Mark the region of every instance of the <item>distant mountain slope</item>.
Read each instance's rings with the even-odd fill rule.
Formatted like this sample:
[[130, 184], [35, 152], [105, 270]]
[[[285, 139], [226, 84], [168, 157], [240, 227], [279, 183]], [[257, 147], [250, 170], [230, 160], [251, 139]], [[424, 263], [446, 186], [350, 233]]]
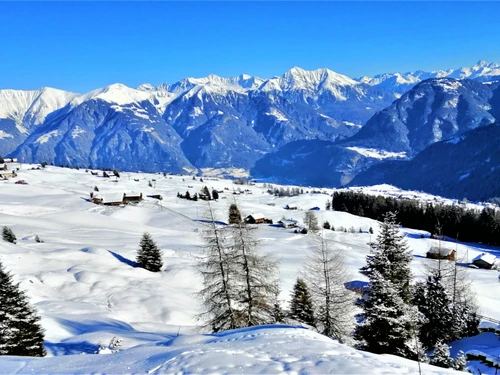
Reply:
[[116, 168], [125, 170], [166, 171], [180, 172], [192, 168], [180, 149], [181, 140], [177, 133], [165, 123], [155, 107], [147, 100], [136, 103], [144, 93], [119, 85], [113, 85], [104, 89], [74, 98], [68, 106], [58, 112], [35, 130], [12, 154], [22, 160], [45, 161], [61, 165], [94, 166]]
[[372, 167], [356, 176], [350, 185], [370, 185], [380, 183], [388, 183], [405, 189], [420, 190], [435, 194], [461, 199], [466, 198], [473, 200], [484, 200], [494, 197], [500, 197], [500, 150], [498, 146], [500, 139], [500, 125], [495, 124], [488, 126], [474, 129], [458, 137], [436, 143], [423, 150], [410, 161], [392, 161], [379, 164]]
[[[427, 80], [419, 84], [395, 101], [387, 108], [375, 114], [359, 132], [350, 138], [332, 143], [319, 143], [312, 141], [293, 142], [266, 156], [258, 161], [252, 170], [252, 174], [258, 177], [300, 183], [336, 186], [347, 184], [359, 173], [373, 165], [392, 159], [410, 159], [419, 152], [436, 142], [463, 134], [471, 129], [488, 125], [500, 119], [500, 83], [485, 84], [469, 80], [459, 81], [454, 79], [443, 78]], [[389, 182], [382, 178], [371, 181], [368, 174], [364, 182], [368, 184]], [[388, 167], [395, 164], [387, 162]]]
[[77, 94], [51, 88], [45, 87], [38, 90], [25, 91], [21, 90], [0, 90], [0, 154], [6, 155], [17, 147], [35, 127], [41, 124], [49, 115], [68, 104]]
[[402, 96], [390, 106], [374, 115], [358, 133], [343, 143], [347, 145], [378, 148], [394, 152], [406, 152], [408, 156], [412, 156], [433, 143], [459, 135], [471, 129], [493, 123], [496, 119], [497, 111], [492, 104], [496, 104], [500, 86], [498, 82], [488, 85], [469, 80], [458, 81], [454, 79], [442, 78], [423, 81]]

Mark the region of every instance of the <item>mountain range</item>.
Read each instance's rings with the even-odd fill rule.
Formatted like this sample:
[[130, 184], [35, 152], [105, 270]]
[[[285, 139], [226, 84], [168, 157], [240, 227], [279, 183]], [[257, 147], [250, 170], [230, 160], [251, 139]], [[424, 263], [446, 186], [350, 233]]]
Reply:
[[[0, 90], [0, 155], [11, 155], [29, 163], [45, 161], [59, 165], [104, 167], [125, 170], [162, 171], [194, 173], [204, 168], [244, 168], [254, 176], [294, 183], [337, 186], [357, 181], [354, 177], [377, 164], [391, 165], [393, 159], [411, 160], [436, 142], [452, 138], [499, 120], [499, 94], [500, 64], [479, 61], [474, 67], [428, 72], [393, 73], [354, 79], [327, 69], [307, 70], [295, 67], [279, 77], [264, 79], [243, 74], [231, 79], [213, 75], [203, 78], [186, 78], [173, 84], [143, 85], [136, 88], [115, 84], [82, 95], [50, 88], [31, 91]], [[361, 176], [359, 181], [369, 182], [369, 178]]]

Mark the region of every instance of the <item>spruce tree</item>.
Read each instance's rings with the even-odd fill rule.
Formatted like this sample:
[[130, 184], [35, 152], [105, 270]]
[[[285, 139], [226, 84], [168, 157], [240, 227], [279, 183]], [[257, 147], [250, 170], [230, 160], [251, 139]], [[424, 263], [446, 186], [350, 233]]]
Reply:
[[219, 194], [217, 190], [213, 189], [212, 194], [213, 201], [214, 200], [218, 200], [219, 198]]
[[376, 240], [371, 246], [373, 250], [367, 258], [367, 264], [360, 271], [369, 278], [370, 284], [365, 298], [360, 301], [360, 306], [364, 312], [359, 316], [362, 321], [355, 329], [355, 337], [360, 343], [360, 347], [365, 350], [377, 353], [393, 354], [405, 357], [417, 358], [419, 349], [410, 344], [415, 341], [417, 328], [417, 310], [410, 305], [411, 293], [410, 286], [411, 276], [410, 263], [412, 258], [405, 240], [403, 236], [399, 234], [394, 213], [389, 212], [385, 217]]
[[229, 208], [229, 218], [228, 220], [229, 224], [238, 224], [242, 222], [241, 214], [237, 205], [235, 204], [237, 203], [232, 203]]
[[314, 327], [315, 325], [314, 309], [312, 299], [307, 285], [303, 279], [297, 278], [291, 297], [289, 317], [303, 323]]
[[426, 283], [417, 284], [414, 301], [415, 305], [423, 316], [422, 322], [419, 333], [420, 339], [423, 345], [427, 350], [431, 350], [439, 342], [450, 342], [453, 338], [453, 312], [451, 299], [441, 281], [441, 276], [429, 276]]
[[414, 342], [417, 316], [416, 309], [404, 302], [391, 281], [387, 280], [377, 271], [373, 271], [370, 276], [370, 286], [365, 297], [361, 302], [361, 307], [363, 308], [362, 321], [355, 329], [354, 336], [360, 343], [359, 347], [364, 350], [379, 354], [391, 354], [409, 358], [415, 358], [417, 353], [411, 342]]
[[2, 237], [4, 241], [16, 244], [17, 239], [10, 227], [4, 226], [2, 230]]
[[373, 273], [377, 272], [385, 279], [391, 282], [405, 303], [409, 302], [411, 298], [410, 284], [411, 278], [411, 271], [410, 264], [412, 260], [412, 256], [405, 239], [404, 236], [399, 233], [394, 212], [388, 212], [385, 216], [376, 240], [372, 245], [371, 255], [367, 256], [367, 265], [361, 268], [360, 272], [370, 278]]
[[450, 356], [450, 350], [449, 346], [445, 343], [440, 341], [435, 344], [434, 352], [431, 354], [429, 363], [432, 365], [444, 368], [449, 368], [455, 366], [455, 362]]
[[5, 270], [0, 262], [0, 355], [27, 356], [34, 356], [41, 357], [45, 355], [45, 351], [43, 345], [44, 337], [44, 333], [40, 323], [40, 319], [36, 311], [29, 303], [28, 298], [24, 292], [19, 289], [19, 285], [13, 282], [11, 274]]
[[212, 199], [210, 193], [210, 192], [207, 186], [204, 186], [202, 190], [204, 195], [206, 196], [208, 200], [211, 200]]
[[152, 272], [159, 272], [163, 266], [162, 255], [161, 251], [153, 240], [150, 234], [146, 232], [144, 233], [140, 242], [138, 253], [136, 260], [140, 267]]

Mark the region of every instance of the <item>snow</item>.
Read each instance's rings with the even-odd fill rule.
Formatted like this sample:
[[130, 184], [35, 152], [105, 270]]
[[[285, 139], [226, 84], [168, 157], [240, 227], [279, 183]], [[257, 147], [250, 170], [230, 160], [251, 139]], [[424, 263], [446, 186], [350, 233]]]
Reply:
[[108, 102], [120, 105], [124, 105], [132, 103], [139, 102], [150, 99], [151, 93], [144, 91], [132, 89], [122, 84], [113, 84], [103, 88], [97, 89], [76, 97], [69, 103], [73, 106], [76, 106], [86, 101], [98, 99]]
[[283, 114], [274, 108], [272, 108], [270, 112], [267, 112], [264, 114], [275, 117], [277, 121], [280, 121], [285, 122], [289, 121]]
[[59, 135], [61, 133], [57, 130], [53, 130], [55, 131], [51, 131], [39, 137], [34, 143], [39, 144], [43, 144], [49, 141], [51, 137], [55, 137]]
[[362, 126], [363, 125], [352, 123], [354, 122], [344, 121], [343, 120], [343, 124], [347, 125], [345, 126], [357, 127], [361, 128]]
[[[201, 281], [194, 268], [201, 243], [199, 232], [206, 226], [201, 222], [207, 203], [177, 199], [177, 192], [199, 192], [204, 186], [221, 191], [218, 202], [211, 202], [218, 220], [227, 222], [228, 206], [236, 200], [243, 217], [258, 211], [276, 223], [285, 215], [302, 225], [306, 208], [323, 206], [334, 189], [320, 189], [323, 194], [304, 194], [291, 198], [270, 197], [262, 183], [239, 186], [228, 180], [206, 176], [202, 182], [191, 177], [122, 172], [118, 182], [78, 170], [49, 166], [40, 170], [30, 170], [31, 165], [22, 165], [18, 179], [25, 179], [29, 185], [16, 185], [13, 180], [2, 182], [0, 200], [0, 224], [10, 226], [18, 238], [17, 245], [0, 241], [0, 258], [5, 267], [11, 271], [40, 313], [46, 333], [46, 347], [50, 357], [42, 359], [0, 357], [0, 374], [21, 373], [218, 373], [353, 373], [392, 374], [419, 373], [416, 363], [399, 358], [361, 352], [312, 332], [297, 327], [273, 326], [208, 335], [198, 332], [195, 316], [202, 311], [194, 295], [201, 287]], [[262, 224], [254, 231], [261, 242], [261, 251], [280, 260], [281, 300], [286, 307], [294, 283], [307, 256], [310, 235], [293, 234], [293, 230]], [[368, 244], [379, 231], [375, 220], [323, 209], [317, 213], [320, 224], [327, 219], [334, 227], [355, 228], [356, 234], [330, 230], [325, 234], [346, 256], [346, 266], [361, 282], [367, 279], [357, 273], [370, 250]], [[473, 284], [482, 315], [500, 319], [500, 285], [495, 271], [464, 268]], [[149, 232], [163, 252], [164, 267], [161, 273], [151, 273], [135, 266], [135, 259], [140, 238], [144, 232]], [[434, 261], [425, 258], [426, 251], [439, 243], [421, 231], [402, 227], [414, 255], [412, 269], [417, 278], [421, 278], [427, 264]], [[100, 195], [106, 196], [130, 191], [141, 192], [146, 199], [137, 204], [111, 207], [92, 204], [86, 200], [97, 185]], [[498, 254], [497, 248], [459, 242], [452, 245], [457, 251], [457, 257], [466, 263], [481, 253]], [[100, 345], [106, 346], [114, 336], [123, 340], [121, 353], [94, 356]], [[449, 373], [445, 370], [424, 365], [425, 374]], [[379, 186], [370, 189], [386, 190], [386, 194], [397, 194], [395, 187]], [[292, 201], [300, 208], [295, 211], [287, 211], [281, 208]], [[251, 190], [252, 194], [232, 195], [238, 188]], [[146, 196], [152, 194], [162, 194], [162, 202]], [[157, 179], [153, 187], [147, 186], [151, 179]], [[44, 243], [33, 240], [37, 234]], [[374, 235], [367, 233], [372, 226]]]
[[0, 131], [0, 139], [9, 138], [13, 138], [13, 136], [12, 135], [5, 132], [1, 130]]
[[379, 150], [371, 148], [351, 147], [345, 147], [348, 149], [356, 152], [364, 156], [381, 160], [391, 158], [406, 158], [406, 153], [404, 152], [391, 152], [383, 150]]
[[82, 129], [78, 126], [76, 126], [73, 130], [71, 134], [71, 136], [74, 140], [76, 138], [80, 135], [85, 133], [85, 130]]
[[67, 105], [78, 94], [47, 87], [36, 90], [9, 90], [11, 89], [0, 90], [0, 118], [6, 118], [14, 120], [17, 125], [21, 125], [25, 120], [35, 125], [41, 124], [50, 113]]

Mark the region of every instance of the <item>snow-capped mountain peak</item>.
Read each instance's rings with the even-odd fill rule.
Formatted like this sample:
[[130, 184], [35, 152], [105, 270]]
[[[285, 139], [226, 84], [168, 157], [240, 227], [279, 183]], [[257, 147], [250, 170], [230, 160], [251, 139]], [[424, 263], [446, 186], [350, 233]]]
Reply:
[[141, 102], [145, 100], [149, 100], [151, 96], [150, 92], [134, 89], [120, 83], [116, 83], [102, 88], [97, 89], [76, 97], [71, 101], [71, 105], [75, 106], [89, 100], [95, 100], [99, 99], [108, 102], [120, 105], [124, 105], [136, 102]]

